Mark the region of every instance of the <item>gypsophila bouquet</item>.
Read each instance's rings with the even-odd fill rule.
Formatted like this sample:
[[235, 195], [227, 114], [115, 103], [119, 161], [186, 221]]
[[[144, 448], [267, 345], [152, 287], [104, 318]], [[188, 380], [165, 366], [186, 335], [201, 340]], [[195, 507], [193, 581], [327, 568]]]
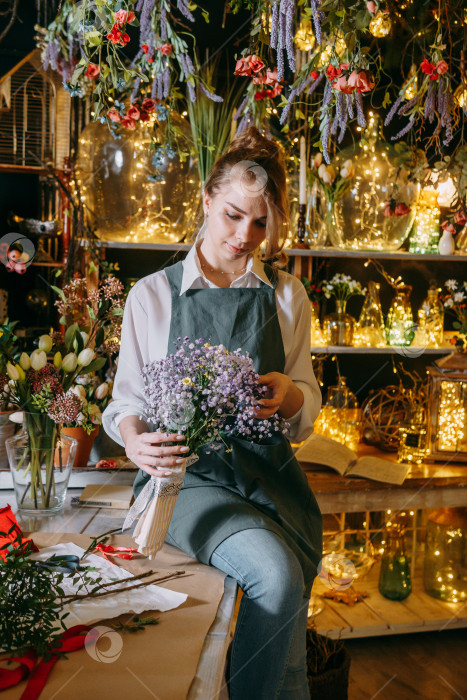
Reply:
[[220, 445], [227, 434], [239, 434], [256, 441], [264, 437], [270, 437], [274, 431], [286, 430], [287, 424], [276, 415], [267, 420], [256, 420], [255, 416], [266, 389], [260, 385], [251, 358], [240, 350], [229, 352], [223, 345], [213, 346], [201, 339], [193, 341], [187, 337], [177, 339], [175, 352], [162, 360], [149, 363], [143, 369], [148, 419], [152, 422], [156, 430], [163, 432], [181, 431], [186, 437], [186, 443], [192, 453], [196, 453], [199, 447], [206, 444]]
[[321, 286], [327, 299], [333, 297], [338, 301], [345, 304], [353, 295], [366, 295], [366, 289], [362, 287], [360, 282], [354, 280], [348, 275], [337, 273], [329, 281], [325, 280], [321, 281]]

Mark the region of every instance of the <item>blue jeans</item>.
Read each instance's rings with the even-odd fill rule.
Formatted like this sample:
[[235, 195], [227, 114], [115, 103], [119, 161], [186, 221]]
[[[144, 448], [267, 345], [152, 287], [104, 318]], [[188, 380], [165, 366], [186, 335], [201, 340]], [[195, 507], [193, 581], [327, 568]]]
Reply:
[[210, 560], [211, 564], [236, 579], [243, 592], [232, 647], [230, 682], [230, 700], [310, 700], [306, 663], [306, 638], [308, 599], [305, 595], [305, 586], [301, 567], [295, 555], [280, 537], [268, 530], [253, 528], [235, 533], [222, 542], [213, 553]]

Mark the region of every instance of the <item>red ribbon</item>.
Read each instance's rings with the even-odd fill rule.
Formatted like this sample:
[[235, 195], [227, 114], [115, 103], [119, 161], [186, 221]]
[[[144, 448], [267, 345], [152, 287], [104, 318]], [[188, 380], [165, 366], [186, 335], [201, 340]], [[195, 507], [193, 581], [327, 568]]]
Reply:
[[[16, 549], [19, 543], [15, 542], [17, 535], [23, 534], [14, 514], [11, 509], [10, 505], [5, 506], [7, 507], [0, 508], [0, 532], [4, 532], [5, 536], [0, 536], [0, 546], [8, 544], [12, 544]], [[23, 539], [22, 549], [25, 551], [29, 548], [35, 552], [39, 551], [32, 539]], [[0, 557], [6, 561], [9, 552], [5, 549], [0, 549]], [[7, 534], [11, 529], [12, 531], [9, 535]]]
[[111, 545], [104, 545], [103, 543], [99, 543], [93, 551], [98, 551], [102, 553], [107, 560], [111, 561], [110, 556], [117, 557], [128, 560], [132, 559], [135, 552], [137, 552], [137, 548], [120, 547], [116, 547]]
[[61, 643], [53, 648], [51, 657], [48, 661], [40, 660], [37, 664], [38, 656], [33, 650], [29, 650], [24, 656], [2, 659], [2, 663], [7, 662], [16, 662], [21, 665], [15, 669], [0, 668], [0, 691], [16, 685], [29, 676], [28, 683], [19, 700], [37, 700], [44, 687], [51, 670], [60, 657], [60, 653], [68, 653], [83, 648], [85, 644], [86, 635], [92, 628], [86, 625], [76, 625], [65, 631], [57, 640]]

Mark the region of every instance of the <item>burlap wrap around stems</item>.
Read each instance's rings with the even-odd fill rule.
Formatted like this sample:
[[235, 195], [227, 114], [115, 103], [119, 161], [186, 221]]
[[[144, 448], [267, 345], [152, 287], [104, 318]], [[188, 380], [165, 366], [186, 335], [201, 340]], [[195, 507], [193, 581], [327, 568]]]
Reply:
[[171, 476], [161, 477], [152, 476], [146, 483], [131, 507], [123, 524], [122, 531], [130, 527], [139, 515], [139, 519], [133, 534], [133, 538], [138, 547], [138, 551], [151, 559], [155, 557], [157, 553], [163, 546], [172, 517], [176, 501], [181, 489], [187, 467], [198, 459], [194, 454], [188, 458], [184, 459], [183, 463], [171, 469]]

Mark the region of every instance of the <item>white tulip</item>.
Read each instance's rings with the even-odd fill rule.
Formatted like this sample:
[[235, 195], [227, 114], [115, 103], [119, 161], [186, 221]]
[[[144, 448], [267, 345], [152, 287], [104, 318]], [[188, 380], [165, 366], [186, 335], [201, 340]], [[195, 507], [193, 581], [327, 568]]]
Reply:
[[80, 334], [83, 340], [84, 346], [86, 346], [88, 342], [89, 338], [89, 336], [86, 332], [82, 331], [80, 331]]
[[318, 168], [321, 165], [322, 161], [322, 157], [323, 159], [321, 152], [318, 152], [312, 157], [311, 162], [312, 167]]
[[32, 368], [37, 371], [41, 370], [47, 363], [47, 356], [45, 351], [37, 349], [39, 350], [35, 350], [31, 353], [30, 360]]
[[9, 418], [10, 421], [17, 424], [22, 424], [23, 422], [23, 413], [24, 412], [20, 411], [19, 412], [15, 412], [10, 415]]
[[76, 354], [71, 352], [66, 355], [63, 359], [62, 364], [62, 369], [66, 372], [73, 372], [76, 368], [78, 360]]
[[100, 384], [95, 390], [94, 394], [96, 399], [100, 400], [105, 398], [109, 391], [109, 387], [107, 383], [103, 382], [105, 383]]
[[9, 362], [8, 362], [6, 366], [7, 373], [11, 380], [16, 381], [18, 380], [20, 376], [16, 366]]
[[40, 350], [44, 351], [47, 353], [51, 351], [53, 344], [52, 338], [48, 335], [46, 334], [41, 336], [40, 337], [38, 345], [39, 349]]
[[95, 353], [93, 352], [95, 351], [90, 348], [85, 348], [79, 353], [78, 358], [78, 364], [81, 366], [86, 366], [90, 364], [94, 358]]
[[31, 365], [30, 359], [28, 354], [24, 352], [22, 352], [19, 361], [19, 363], [23, 370], [28, 371], [26, 370], [30, 369]]

